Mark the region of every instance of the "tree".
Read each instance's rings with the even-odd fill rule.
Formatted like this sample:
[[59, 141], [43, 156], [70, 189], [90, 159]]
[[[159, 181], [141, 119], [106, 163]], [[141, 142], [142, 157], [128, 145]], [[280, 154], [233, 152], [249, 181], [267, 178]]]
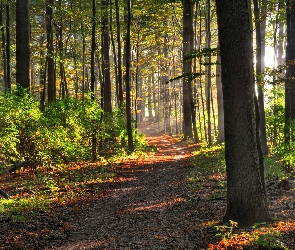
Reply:
[[16, 3], [16, 82], [22, 86], [30, 91], [31, 85], [30, 59], [30, 32], [29, 9], [29, 0], [17, 0]]
[[53, 0], [46, 0], [46, 26], [47, 46], [47, 55], [46, 55], [48, 82], [48, 102], [50, 102], [56, 99], [56, 93], [55, 78], [54, 61], [53, 54], [54, 50], [53, 45], [54, 47], [53, 40], [53, 27], [52, 29], [53, 21]]
[[216, 82], [217, 94], [218, 112], [218, 134], [217, 143], [223, 143], [224, 141], [224, 117], [223, 100], [222, 83], [221, 78], [221, 74], [222, 70], [220, 62], [221, 62], [220, 57], [220, 52], [218, 47], [218, 51], [217, 58], [218, 64], [216, 67]]
[[[264, 81], [262, 73], [262, 70], [264, 70], [264, 61], [265, 47], [263, 43], [264, 43], [265, 37], [265, 25], [261, 25], [261, 18], [259, 5], [258, 0], [253, 0], [254, 6], [255, 25], [256, 37], [256, 78], [258, 93], [259, 110], [260, 120], [260, 126], [259, 130], [261, 139], [261, 144], [263, 155], [266, 155], [268, 152], [267, 140], [266, 135], [266, 130], [265, 117], [264, 104], [263, 81]], [[262, 4], [261, 8], [264, 9], [266, 4], [265, 0], [262, 3]], [[263, 22], [266, 22], [265, 17], [261, 17], [263, 18]]]
[[[190, 138], [192, 138], [192, 121], [191, 108], [192, 90], [190, 77], [184, 77], [183, 80], [183, 123], [184, 121], [183, 127], [184, 137], [185, 139]], [[190, 0], [183, 0], [183, 57], [185, 58], [186, 57], [188, 52], [190, 52], [191, 47], [190, 46], [190, 38], [191, 34], [190, 34], [192, 23], [192, 17], [191, 13], [192, 7], [192, 1]], [[192, 73], [192, 62], [190, 61], [185, 61], [184, 59], [183, 64], [183, 73], [188, 74]]]
[[11, 89], [11, 63], [10, 56], [11, 52], [10, 51], [10, 4], [8, 3], [6, 3], [6, 67], [7, 73], [6, 71], [7, 83], [7, 88], [10, 89]]
[[108, 14], [109, 6], [109, 0], [101, 0], [102, 21], [102, 42], [101, 46], [102, 52], [102, 63], [103, 85], [103, 110], [106, 112], [112, 112], [111, 93], [111, 88], [110, 67], [110, 61], [109, 48], [110, 44], [109, 40], [109, 12]]
[[130, 71], [131, 51], [131, 0], [127, 0], [127, 26], [125, 52], [126, 64], [126, 74], [125, 78], [126, 92], [126, 114], [127, 124], [128, 144], [128, 148], [131, 153], [134, 149], [133, 139], [132, 130], [132, 126], [131, 119], [132, 121], [131, 112], [131, 102], [130, 91], [131, 93], [130, 84]]
[[261, 172], [262, 165], [259, 159], [258, 144], [256, 137], [256, 123], [254, 99], [255, 90], [254, 86], [253, 69], [253, 62], [251, 14], [251, 9], [250, 0], [216, 0], [218, 26], [222, 67], [222, 78], [224, 105], [225, 151], [227, 182], [227, 210], [224, 219], [236, 221], [242, 226], [248, 226], [258, 222], [265, 222], [271, 220], [268, 210], [265, 190], [264, 179]]
[[287, 79], [285, 85], [285, 143], [288, 145], [292, 139], [292, 134], [290, 130], [291, 128], [291, 120], [294, 121], [295, 119], [295, 99], [294, 101], [295, 93], [295, 79], [294, 81], [295, 73], [295, 0], [289, 0], [287, 6], [286, 14], [287, 24], [287, 37], [286, 60], [286, 64], [288, 65], [287, 69], [286, 74]]

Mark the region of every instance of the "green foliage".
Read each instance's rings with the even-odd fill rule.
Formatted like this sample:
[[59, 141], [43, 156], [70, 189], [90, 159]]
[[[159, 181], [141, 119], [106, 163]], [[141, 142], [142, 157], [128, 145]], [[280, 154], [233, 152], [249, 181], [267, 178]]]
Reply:
[[266, 122], [266, 130], [268, 137], [268, 139], [272, 145], [276, 146], [284, 142], [284, 131], [285, 119], [284, 108], [285, 110], [283, 91], [279, 88], [276, 88], [271, 90], [273, 91], [269, 94], [276, 97], [276, 102], [270, 101], [269, 102], [265, 110]]
[[[26, 160], [29, 160], [41, 165], [47, 165], [81, 161], [91, 159], [91, 149], [93, 136], [97, 137], [97, 142], [99, 150], [98, 155], [105, 156], [121, 155], [127, 152], [127, 136], [125, 115], [123, 109], [117, 109], [111, 114], [103, 114], [97, 102], [86, 98], [83, 102], [72, 98], [68, 98], [51, 102], [43, 113], [39, 110], [39, 105], [25, 90], [22, 94], [16, 93], [4, 95], [0, 94], [0, 164], [5, 165]], [[144, 146], [144, 141], [142, 135], [138, 135], [137, 130], [133, 130], [133, 134], [136, 148]]]
[[195, 168], [194, 171], [194, 175], [196, 179], [201, 178], [204, 176], [212, 175], [217, 173], [220, 174], [225, 172], [225, 163], [224, 150], [224, 146], [222, 143], [221, 145], [217, 145], [209, 147], [210, 146], [205, 146], [201, 148], [193, 153], [194, 159], [194, 164]]
[[[218, 52], [218, 48], [205, 48], [197, 50], [193, 50], [185, 56], [185, 61], [190, 61], [195, 58], [203, 58], [209, 56], [217, 56]], [[217, 62], [213, 64], [218, 64], [218, 62]]]
[[169, 79], [170, 80], [164, 83], [169, 84], [167, 83], [172, 82], [176, 80], [179, 80], [183, 78], [187, 81], [189, 82], [202, 75], [205, 75], [205, 73], [185, 73], [183, 74], [182, 74], [173, 78]]
[[215, 229], [219, 232], [215, 235], [219, 237], [220, 237], [224, 240], [228, 240], [232, 238], [233, 236], [233, 231], [238, 225], [238, 223], [234, 221], [230, 220], [229, 221], [229, 225], [225, 225], [215, 226]]
[[101, 112], [96, 103], [89, 100], [82, 102], [70, 98], [66, 98], [62, 100], [52, 102], [44, 113], [40, 120], [40, 125], [38, 133], [36, 133], [34, 138], [36, 142], [38, 154], [41, 162], [55, 162], [53, 163], [63, 162], [85, 160], [90, 159], [91, 155], [91, 139], [92, 131], [97, 131], [99, 126], [99, 120]]
[[30, 158], [31, 154], [30, 153], [34, 148], [34, 143], [32, 140], [33, 135], [37, 130], [39, 126], [39, 120], [41, 116], [41, 112], [39, 111], [38, 104], [30, 97], [28, 93], [24, 92], [22, 95], [0, 94], [0, 135], [1, 139], [0, 144], [0, 162], [3, 164], [19, 161]]
[[266, 226], [266, 223], [258, 223], [253, 226], [253, 229], [257, 229], [252, 233], [251, 232], [250, 238], [252, 243], [252, 247], [254, 246], [258, 247], [262, 247], [266, 249], [283, 249], [287, 250], [288, 249], [280, 240], [280, 232], [275, 230], [265, 230], [268, 229], [260, 226]]

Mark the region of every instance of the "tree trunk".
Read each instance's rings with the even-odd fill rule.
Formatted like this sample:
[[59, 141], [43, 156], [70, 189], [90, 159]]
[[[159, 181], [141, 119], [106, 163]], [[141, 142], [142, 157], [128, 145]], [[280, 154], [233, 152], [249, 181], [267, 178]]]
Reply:
[[292, 138], [291, 124], [291, 120], [295, 120], [295, 102], [294, 98], [295, 94], [295, 79], [291, 79], [295, 77], [295, 66], [293, 60], [295, 60], [295, 4], [292, 0], [287, 7], [286, 11], [287, 27], [287, 37], [286, 60], [287, 67], [286, 74], [287, 79], [285, 83], [285, 142], [288, 146]]
[[121, 42], [121, 32], [120, 19], [119, 0], [115, 0], [116, 14], [117, 35], [118, 56], [118, 92], [119, 104], [121, 105], [123, 102], [123, 81], [122, 64], [122, 54], [121, 49], [122, 51]]
[[55, 76], [54, 63], [53, 52], [54, 54], [53, 39], [52, 21], [53, 19], [53, 0], [47, 0], [46, 3], [46, 22], [47, 42], [47, 54], [46, 58], [47, 62], [47, 68], [48, 80], [47, 78], [48, 84], [48, 102], [50, 102], [56, 99], [56, 95]]
[[[91, 99], [94, 100], [95, 98], [95, 60], [96, 40], [96, 0], [92, 0], [92, 21], [91, 46]], [[97, 130], [93, 129], [91, 137], [92, 151], [92, 160], [95, 162], [97, 159], [97, 142], [96, 131]]]
[[130, 91], [131, 93], [130, 84], [130, 72], [131, 52], [131, 0], [127, 0], [127, 24], [126, 43], [125, 47], [126, 49], [125, 53], [126, 63], [126, 83], [125, 81], [126, 89], [126, 108], [127, 124], [128, 144], [128, 148], [131, 153], [134, 149], [133, 139], [132, 130], [132, 126], [131, 105], [131, 100]]
[[10, 41], [10, 5], [8, 2], [6, 5], [6, 51], [7, 75], [7, 87], [10, 91], [11, 93], [11, 62]]
[[[216, 67], [216, 77], [217, 95], [218, 114], [218, 134], [217, 143], [221, 143], [224, 142], [224, 118], [223, 99], [222, 84], [221, 75], [222, 69], [221, 64], [219, 64]], [[220, 63], [221, 61], [220, 55], [220, 51], [218, 51], [217, 60]]]
[[[183, 120], [184, 124], [183, 125], [184, 139], [191, 138], [192, 138], [192, 127], [191, 104], [191, 94], [192, 96], [191, 87], [191, 81], [189, 77], [184, 77], [183, 82]], [[190, 33], [191, 21], [192, 21], [190, 12], [192, 11], [191, 4], [191, 0], [183, 0], [183, 58], [185, 58], [190, 50]], [[183, 61], [183, 73], [191, 74], [192, 70], [192, 65], [191, 61]]]
[[[291, 35], [290, 42], [290, 46], [287, 45], [289, 49], [288, 50], [289, 55], [288, 56], [288, 60], [292, 61], [289, 66], [288, 68], [289, 72], [288, 76], [290, 89], [290, 116], [291, 122], [292, 124], [295, 120], [295, 79], [294, 81], [295, 75], [295, 63], [294, 65], [295, 59], [295, 1], [293, 0], [290, 4], [290, 24], [289, 22], [290, 28], [290, 37]], [[294, 141], [295, 137], [294, 129], [290, 125], [291, 129], [290, 133], [291, 139], [291, 141]]]
[[225, 132], [225, 151], [227, 182], [227, 210], [224, 219], [238, 222], [240, 226], [249, 226], [255, 223], [270, 221], [271, 219], [268, 210], [266, 197], [263, 180], [261, 173], [256, 135], [256, 125], [254, 99], [255, 92], [253, 74], [253, 58], [251, 16], [251, 8], [250, 1], [238, 0], [216, 0], [220, 48], [222, 66], [222, 77], [224, 104]]
[[264, 79], [262, 75], [262, 70], [264, 70], [264, 57], [262, 57], [262, 42], [264, 42], [265, 36], [265, 34], [262, 38], [262, 33], [266, 34], [265, 33], [265, 30], [262, 30], [259, 5], [258, 0], [253, 0], [254, 6], [255, 23], [256, 25], [255, 29], [256, 31], [256, 81], [258, 92], [258, 104], [260, 120], [260, 127], [259, 129], [261, 141], [261, 146], [263, 155], [267, 155], [268, 151], [266, 132], [265, 110], [264, 109], [264, 95], [263, 91], [264, 83], [263, 85]]
[[[211, 145], [212, 145], [211, 124], [211, 107], [210, 103], [211, 95], [211, 56], [210, 53], [207, 57], [207, 64], [208, 62], [207, 71], [207, 75], [206, 102], [207, 116], [208, 140], [208, 144]], [[211, 46], [211, 29], [210, 31], [211, 23], [211, 17], [210, 4], [210, 0], [207, 0], [207, 13], [206, 32], [206, 44], [207, 48], [210, 48]]]
[[0, 18], [1, 36], [1, 45], [2, 53], [3, 59], [2, 57], [3, 69], [3, 73], [4, 91], [6, 92], [8, 90], [7, 81], [7, 66], [6, 59], [5, 42], [5, 34], [4, 27], [5, 27], [3, 23], [3, 8], [4, 10], [3, 0], [2, 0], [0, 4]]
[[29, 0], [17, 0], [16, 3], [16, 80], [17, 84], [30, 91], [31, 89], [31, 84], [30, 61], [30, 32], [29, 9]]
[[109, 15], [108, 17], [109, 1], [107, 0], [101, 0], [102, 20], [102, 64], [103, 66], [102, 71], [104, 83], [103, 94], [103, 108], [105, 112], [112, 112], [111, 95], [111, 89], [110, 68], [110, 64], [109, 43]]

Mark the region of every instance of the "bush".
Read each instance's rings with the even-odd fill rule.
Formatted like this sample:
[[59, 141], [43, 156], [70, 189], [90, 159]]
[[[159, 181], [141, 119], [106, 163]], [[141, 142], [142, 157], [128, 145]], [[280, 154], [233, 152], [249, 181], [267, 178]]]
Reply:
[[[96, 137], [99, 150], [98, 154], [105, 156], [120, 154], [127, 152], [127, 136], [125, 115], [123, 109], [117, 109], [111, 114], [103, 114], [97, 102], [89, 98], [83, 101], [79, 101], [72, 98], [67, 98], [52, 102], [47, 106], [46, 111], [42, 113], [39, 108], [39, 103], [35, 101], [28, 93], [24, 92], [21, 95], [15, 94], [0, 95], [0, 162], [4, 165], [27, 160], [40, 164], [73, 162], [86, 160], [90, 160], [92, 156], [92, 138]], [[144, 143], [142, 138], [134, 129], [134, 136], [135, 146], [139, 147]]]

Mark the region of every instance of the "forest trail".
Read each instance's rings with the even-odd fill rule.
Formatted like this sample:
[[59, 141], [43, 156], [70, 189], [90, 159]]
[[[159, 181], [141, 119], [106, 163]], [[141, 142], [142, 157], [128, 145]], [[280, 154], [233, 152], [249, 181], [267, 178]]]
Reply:
[[200, 234], [196, 233], [197, 227], [200, 223], [200, 219], [196, 214], [196, 208], [188, 202], [190, 191], [187, 184], [187, 179], [192, 167], [190, 160], [192, 147], [188, 147], [169, 136], [164, 135], [159, 137], [148, 137], [147, 142], [158, 149], [156, 153], [150, 157], [140, 158], [114, 166], [117, 182], [106, 184], [103, 197], [95, 201], [91, 206], [68, 222], [72, 229], [68, 231], [67, 240], [59, 247], [53, 249], [205, 249], [204, 243], [199, 240]]
[[[188, 145], [170, 136], [162, 135], [152, 136], [152, 130], [146, 139], [148, 144], [156, 148], [156, 152], [123, 160], [119, 163], [108, 164], [106, 171], [110, 173], [116, 173], [110, 178], [103, 179], [99, 182], [80, 183], [74, 191], [83, 190], [83, 194], [78, 194], [72, 198], [49, 203], [49, 208], [42, 210], [35, 214], [31, 210], [32, 216], [19, 214], [15, 217], [3, 217], [0, 213], [0, 250], [26, 249], [41, 250], [49, 249], [66, 250], [94, 249], [105, 250], [125, 249], [158, 250], [162, 249], [197, 250], [208, 249], [208, 244], [218, 242], [217, 233], [215, 225], [221, 222], [226, 209], [225, 188], [225, 178], [224, 174], [214, 175], [204, 175], [198, 172], [198, 178], [190, 182], [189, 177], [194, 177], [197, 171], [192, 162], [192, 152], [197, 149], [198, 145]], [[295, 196], [293, 190], [280, 189], [272, 185], [268, 185], [268, 195], [271, 214], [281, 222], [274, 224], [274, 229], [268, 226], [269, 230], [277, 230], [281, 232], [280, 240], [291, 249], [295, 249], [295, 232], [294, 213]], [[15, 182], [23, 176], [27, 178], [37, 178], [33, 172], [25, 172], [21, 174], [9, 175], [1, 180]], [[83, 175], [89, 171], [99, 171], [100, 166], [75, 170]], [[240, 233], [240, 238], [232, 238], [233, 244], [246, 241], [244, 235]], [[13, 189], [15, 193], [25, 192], [25, 188], [18, 185]], [[212, 164], [209, 159], [205, 161], [200, 161], [201, 167]], [[224, 249], [219, 246], [209, 249]], [[252, 231], [251, 227], [245, 231]]]

